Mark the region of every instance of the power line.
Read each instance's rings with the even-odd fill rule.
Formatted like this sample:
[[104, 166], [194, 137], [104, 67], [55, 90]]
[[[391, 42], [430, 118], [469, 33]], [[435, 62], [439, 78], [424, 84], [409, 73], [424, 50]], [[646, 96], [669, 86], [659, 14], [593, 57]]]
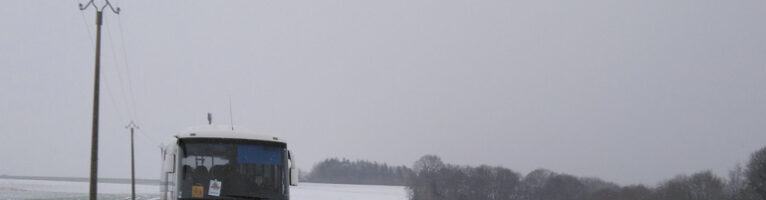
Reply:
[[126, 85], [124, 80], [122, 77], [119, 67], [120, 66], [116, 51], [115, 49], [111, 31], [110, 30], [109, 25], [106, 25], [107, 35], [107, 37], [110, 43], [109, 46], [112, 53], [112, 58], [114, 61], [116, 66], [114, 69], [115, 74], [117, 77], [119, 82], [119, 86], [121, 97], [127, 108], [128, 112], [132, 109], [129, 104], [127, 98], [127, 93], [125, 89]]
[[[111, 27], [108, 23], [106, 26], [107, 36], [110, 43], [109, 47], [112, 54], [112, 59], [114, 60], [116, 67], [114, 71], [119, 81], [119, 85], [121, 103], [123, 103], [128, 117], [133, 119], [137, 118], [137, 112], [135, 100], [136, 99], [133, 91], [133, 87], [129, 64], [127, 54], [125, 47], [124, 32], [121, 21], [121, 15], [117, 15], [120, 34], [119, 38], [114, 38]], [[119, 59], [116, 48], [121, 48], [123, 58]], [[126, 78], [123, 78], [123, 69], [125, 73]], [[119, 43], [114, 42], [115, 39], [120, 40]], [[114, 47], [119, 44], [121, 47]], [[119, 7], [119, 2], [116, 3]]]
[[89, 38], [91, 42], [91, 45], [93, 45], [94, 41], [92, 34], [90, 30], [86, 19], [85, 20], [84, 12], [79, 12], [81, 13], [81, 17], [83, 21], [83, 24], [87, 31]]
[[152, 136], [150, 136], [151, 134], [146, 133], [143, 129], [139, 129], [138, 133], [145, 139], [146, 139], [151, 142], [155, 144], [161, 145], [162, 143], [162, 141]]
[[[110, 87], [109, 81], [104, 81], [104, 85], [113, 109], [116, 111], [120, 120], [125, 120], [127, 115], [123, 115], [123, 113], [118, 105], [119, 105], [116, 101]], [[84, 13], [85, 12], [80, 12], [81, 14], [81, 18], [83, 22], [83, 26], [84, 26], [88, 34], [89, 40], [90, 38], [91, 45], [94, 45], [94, 40], [86, 19]], [[127, 111], [125, 112], [129, 112], [129, 108], [125, 110]], [[119, 17], [121, 15], [117, 15], [119, 19]], [[79, 3], [82, 4], [82, 2]], [[103, 71], [102, 74], [104, 74]]]
[[[119, 14], [117, 18], [118, 20], [118, 24], [120, 32], [121, 45], [123, 54], [124, 67], [126, 68], [126, 72], [128, 84], [128, 91], [130, 95], [132, 107], [133, 109], [133, 117], [135, 118], [137, 114], [136, 113], [137, 111], [135, 98], [135, 94], [133, 91], [133, 87], [131, 73], [131, 68], [128, 61], [129, 61], [127, 54], [126, 46], [125, 43], [126, 43], [125, 36], [125, 32], [123, 28], [121, 17]], [[117, 3], [119, 7], [119, 0]]]
[[115, 102], [115, 98], [114, 98], [111, 90], [108, 83], [110, 81], [104, 81], [104, 85], [110, 101], [113, 107], [117, 113], [120, 120], [124, 120], [126, 119], [117, 105], [119, 105]]

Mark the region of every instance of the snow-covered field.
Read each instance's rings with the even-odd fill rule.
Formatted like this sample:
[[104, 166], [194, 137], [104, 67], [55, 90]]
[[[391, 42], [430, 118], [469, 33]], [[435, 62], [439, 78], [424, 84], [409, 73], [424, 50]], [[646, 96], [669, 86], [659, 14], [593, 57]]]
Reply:
[[[337, 184], [302, 183], [296, 187], [291, 187], [291, 199], [296, 200], [406, 200], [406, 193], [404, 187], [394, 186], [345, 185]], [[0, 199], [88, 199], [88, 182], [49, 181], [37, 180], [4, 179], [0, 179]], [[99, 199], [130, 199], [130, 184], [99, 183], [98, 189], [99, 193]], [[158, 195], [159, 187], [155, 185], [142, 185], [138, 184], [136, 187], [137, 199], [158, 199]]]
[[359, 185], [326, 184], [310, 183], [302, 183], [298, 186], [291, 187], [291, 200], [406, 200], [407, 198], [405, 188], [400, 186], [381, 186]]

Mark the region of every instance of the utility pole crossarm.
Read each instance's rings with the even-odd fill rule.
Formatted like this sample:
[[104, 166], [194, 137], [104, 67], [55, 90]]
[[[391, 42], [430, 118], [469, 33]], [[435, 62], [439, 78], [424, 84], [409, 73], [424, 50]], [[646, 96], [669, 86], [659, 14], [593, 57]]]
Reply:
[[132, 120], [128, 125], [125, 126], [126, 129], [130, 129], [134, 128], [136, 129], [140, 129], [140, 127], [136, 125]]
[[101, 12], [108, 6], [115, 14], [119, 14], [120, 12], [120, 8], [118, 7], [113, 7], [109, 1], [110, 0], [105, 0], [105, 4], [99, 9], [94, 2], [94, 0], [90, 0], [87, 4], [83, 6], [84, 5], [80, 3], [79, 6], [80, 10], [84, 10], [88, 8], [89, 6], [93, 5], [95, 9], [99, 12]]

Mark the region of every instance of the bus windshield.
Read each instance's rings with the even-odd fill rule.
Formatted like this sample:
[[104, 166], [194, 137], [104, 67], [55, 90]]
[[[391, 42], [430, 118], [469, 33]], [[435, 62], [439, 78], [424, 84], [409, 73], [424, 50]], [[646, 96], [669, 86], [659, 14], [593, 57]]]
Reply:
[[228, 139], [187, 139], [179, 142], [180, 155], [178, 183], [178, 197], [182, 199], [197, 199], [201, 198], [212, 199], [234, 199], [238, 198], [249, 199], [284, 199], [288, 190], [287, 186], [285, 145], [281, 143], [262, 142]]

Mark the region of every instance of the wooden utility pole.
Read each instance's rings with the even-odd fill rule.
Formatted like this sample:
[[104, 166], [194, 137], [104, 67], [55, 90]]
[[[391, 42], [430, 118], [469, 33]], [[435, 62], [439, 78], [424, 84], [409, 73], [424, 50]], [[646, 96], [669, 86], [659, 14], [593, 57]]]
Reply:
[[90, 171], [90, 177], [89, 200], [97, 200], [98, 160], [98, 141], [99, 101], [100, 79], [100, 44], [101, 36], [102, 14], [104, 9], [108, 6], [115, 14], [119, 14], [120, 8], [115, 9], [109, 2], [109, 0], [105, 0], [105, 4], [99, 8], [99, 7], [95, 5], [94, 0], [90, 0], [86, 5], [79, 4], [80, 10], [84, 10], [92, 5], [96, 10], [96, 21], [97, 29], [95, 58], [94, 87], [93, 105], [92, 128], [91, 154]]
[[135, 176], [134, 147], [134, 129], [140, 128], [132, 121], [125, 127], [129, 129], [130, 129], [131, 139], [131, 182], [132, 200], [135, 200]]

